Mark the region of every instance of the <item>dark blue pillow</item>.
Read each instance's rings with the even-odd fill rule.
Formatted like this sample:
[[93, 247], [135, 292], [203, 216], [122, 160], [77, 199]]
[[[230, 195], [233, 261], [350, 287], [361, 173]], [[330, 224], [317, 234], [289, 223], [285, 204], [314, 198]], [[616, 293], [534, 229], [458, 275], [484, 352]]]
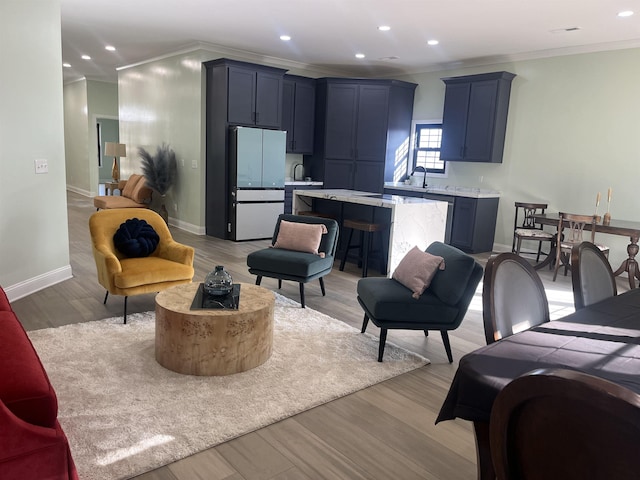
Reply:
[[122, 223], [114, 235], [113, 239], [116, 249], [128, 257], [136, 258], [148, 256], [155, 251], [159, 242], [159, 237], [151, 225], [144, 220], [134, 218], [129, 219]]

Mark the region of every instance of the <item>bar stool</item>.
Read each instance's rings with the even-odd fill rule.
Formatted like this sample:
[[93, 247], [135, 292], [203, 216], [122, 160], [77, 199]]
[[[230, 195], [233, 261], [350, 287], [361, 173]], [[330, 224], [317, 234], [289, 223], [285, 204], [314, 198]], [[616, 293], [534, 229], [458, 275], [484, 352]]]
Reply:
[[[346, 219], [343, 222], [343, 228], [349, 228], [350, 230], [345, 249], [344, 250], [340, 265], [339, 270], [343, 271], [349, 250], [355, 248], [359, 248], [359, 259], [362, 263], [362, 277], [367, 277], [368, 269], [368, 264], [372, 237], [375, 232], [382, 232], [386, 229], [387, 225], [380, 223], [374, 223], [362, 220]], [[381, 273], [385, 275], [387, 266], [386, 263], [386, 257], [384, 254], [384, 241], [382, 241], [381, 264]], [[360, 232], [360, 243], [357, 245], [351, 245], [353, 233], [356, 230]]]

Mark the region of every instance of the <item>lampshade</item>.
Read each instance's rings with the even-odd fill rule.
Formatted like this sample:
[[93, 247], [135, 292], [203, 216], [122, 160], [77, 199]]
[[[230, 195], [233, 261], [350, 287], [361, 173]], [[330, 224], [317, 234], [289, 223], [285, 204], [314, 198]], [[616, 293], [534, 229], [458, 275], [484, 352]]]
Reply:
[[122, 157], [126, 157], [126, 144], [121, 144], [113, 142], [105, 142], [105, 155], [108, 156]]

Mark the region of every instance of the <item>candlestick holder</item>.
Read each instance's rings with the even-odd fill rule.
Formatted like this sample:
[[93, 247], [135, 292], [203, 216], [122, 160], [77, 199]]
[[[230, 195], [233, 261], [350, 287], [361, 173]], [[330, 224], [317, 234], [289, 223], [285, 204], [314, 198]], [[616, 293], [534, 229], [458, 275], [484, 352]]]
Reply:
[[611, 217], [610, 213], [607, 211], [604, 215], [603, 217], [602, 224], [605, 225], [610, 225]]

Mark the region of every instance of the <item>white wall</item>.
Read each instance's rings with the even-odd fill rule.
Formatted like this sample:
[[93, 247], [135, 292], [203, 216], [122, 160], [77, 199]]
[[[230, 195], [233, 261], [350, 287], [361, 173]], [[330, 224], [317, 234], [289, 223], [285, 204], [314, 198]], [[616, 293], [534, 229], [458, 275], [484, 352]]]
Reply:
[[[0, 5], [0, 65], [11, 66], [2, 70], [0, 97], [0, 209], [0, 283], [6, 290], [11, 301], [71, 276], [65, 184], [65, 155], [64, 151], [60, 6], [60, 0], [3, 0]], [[35, 175], [34, 159], [47, 159], [49, 173]]]
[[[615, 219], [640, 221], [634, 198], [637, 194], [636, 165], [640, 157], [637, 138], [640, 126], [640, 48], [516, 62], [480, 68], [472, 68], [407, 76], [400, 79], [418, 83], [413, 118], [441, 118], [444, 98], [444, 86], [441, 77], [505, 70], [516, 74], [512, 87], [503, 164], [450, 163], [449, 177], [445, 179], [430, 179], [429, 184], [445, 184], [495, 189], [502, 192], [495, 243], [511, 245], [515, 201], [543, 201], [549, 204], [549, 210], [589, 214], [594, 212], [597, 192], [601, 192], [605, 200], [608, 187], [612, 188], [611, 216]], [[612, 246], [611, 265], [617, 266], [626, 256], [627, 238], [598, 234], [595, 240]], [[606, 212], [606, 201], [599, 206], [599, 214]]]

